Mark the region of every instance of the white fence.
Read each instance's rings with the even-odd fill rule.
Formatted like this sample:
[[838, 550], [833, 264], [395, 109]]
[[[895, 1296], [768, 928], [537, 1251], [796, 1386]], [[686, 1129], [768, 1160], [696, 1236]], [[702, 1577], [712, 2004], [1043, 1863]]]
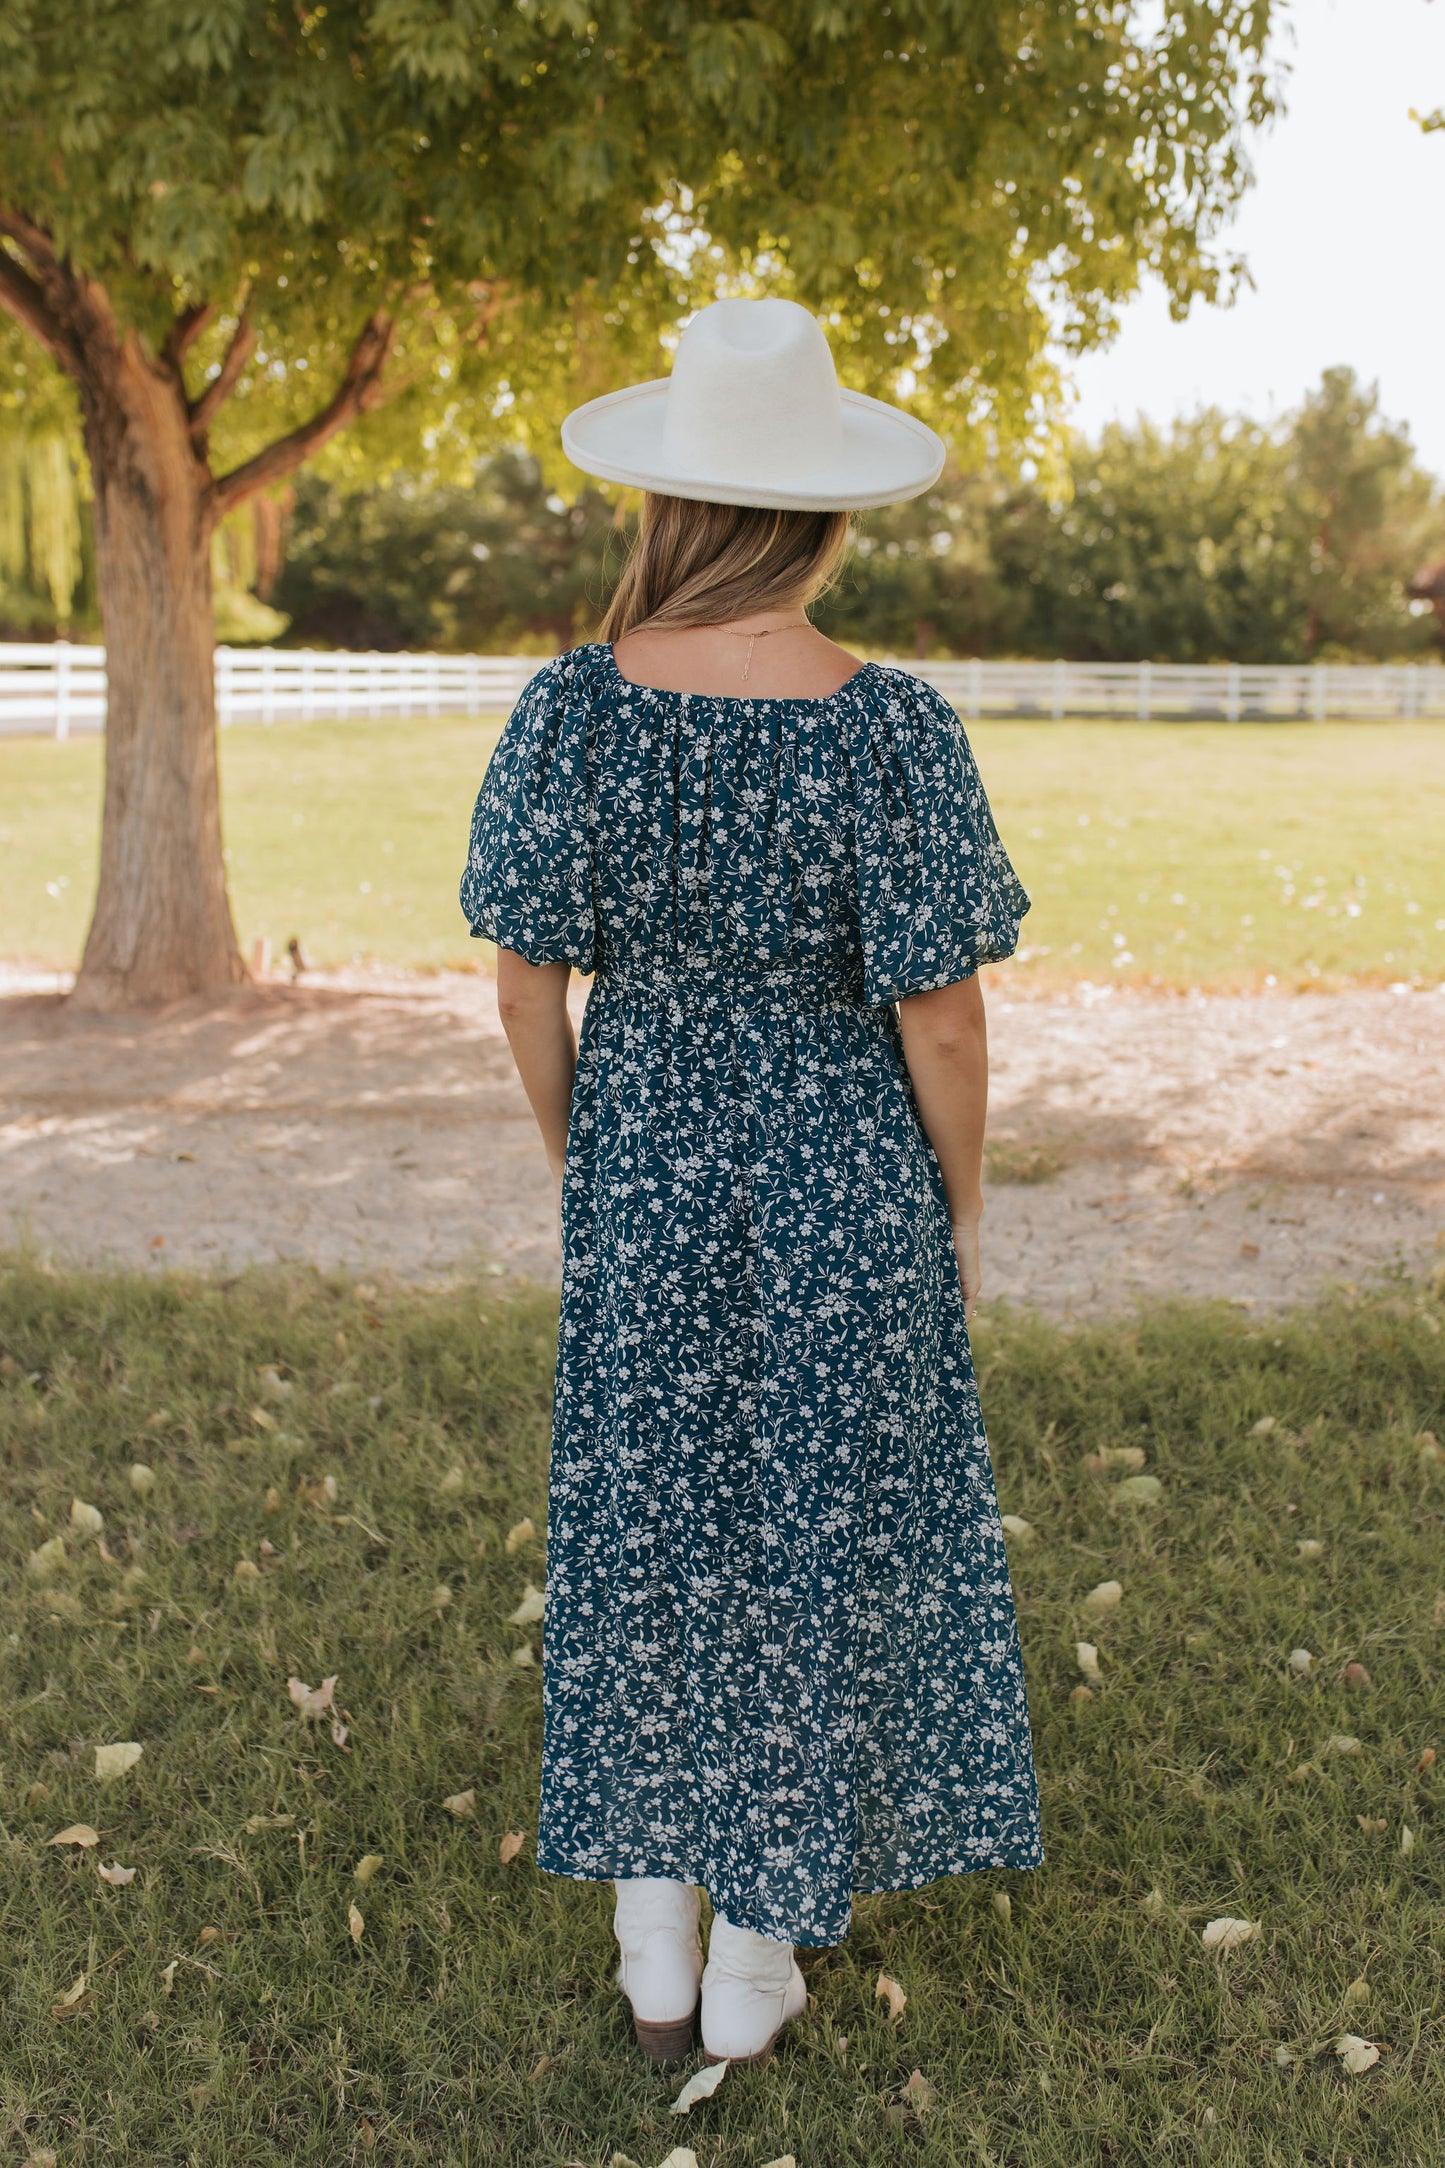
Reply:
[[[898, 663], [932, 683], [966, 718], [1104, 716], [1151, 720], [1321, 720], [1327, 717], [1445, 719], [1445, 667], [1436, 665], [1383, 667], [1124, 664], [971, 661]], [[222, 647], [215, 658], [220, 723], [507, 713], [540, 663], [540, 657], [357, 653]], [[104, 729], [106, 656], [103, 647], [38, 643], [0, 646], [0, 735], [45, 734], [61, 738]]]

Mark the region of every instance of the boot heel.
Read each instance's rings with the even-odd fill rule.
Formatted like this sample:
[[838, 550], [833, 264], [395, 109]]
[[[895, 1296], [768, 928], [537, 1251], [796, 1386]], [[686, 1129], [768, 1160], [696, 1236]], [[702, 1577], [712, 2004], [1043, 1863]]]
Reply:
[[634, 2029], [638, 2045], [646, 2059], [657, 2064], [680, 2062], [691, 2056], [698, 2011], [696, 2007], [686, 2018], [669, 2021], [646, 2021], [634, 2016]]

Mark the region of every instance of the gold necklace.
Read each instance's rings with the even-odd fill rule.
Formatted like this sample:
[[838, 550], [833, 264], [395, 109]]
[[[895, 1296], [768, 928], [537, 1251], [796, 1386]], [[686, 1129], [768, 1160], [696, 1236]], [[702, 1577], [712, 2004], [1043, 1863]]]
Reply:
[[741, 677], [745, 682], [749, 676], [753, 647], [757, 639], [772, 636], [776, 633], [814, 629], [810, 621], [802, 624], [790, 624], [751, 632], [735, 631], [728, 627], [720, 625], [714, 628], [725, 633], [729, 637], [747, 639], [749, 643]]

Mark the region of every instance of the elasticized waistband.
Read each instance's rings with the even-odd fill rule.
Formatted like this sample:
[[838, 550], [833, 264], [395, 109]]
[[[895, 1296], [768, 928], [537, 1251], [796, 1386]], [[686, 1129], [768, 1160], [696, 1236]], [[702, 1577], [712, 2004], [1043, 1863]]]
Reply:
[[723, 958], [667, 959], [623, 957], [602, 967], [594, 977], [594, 990], [606, 997], [675, 999], [685, 1007], [717, 1005], [744, 1010], [768, 1009], [783, 1012], [863, 1007], [862, 963], [852, 970], [838, 964], [811, 960], [749, 965], [745, 959]]

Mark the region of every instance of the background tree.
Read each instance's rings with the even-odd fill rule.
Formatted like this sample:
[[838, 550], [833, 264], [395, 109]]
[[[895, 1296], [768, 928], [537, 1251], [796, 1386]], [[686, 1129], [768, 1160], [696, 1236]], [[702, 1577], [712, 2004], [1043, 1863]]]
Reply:
[[0, 27], [0, 304], [72, 383], [93, 482], [97, 577], [111, 672], [100, 889], [75, 997], [90, 1006], [167, 998], [242, 978], [222, 869], [213, 715], [211, 539], [216, 523], [391, 398], [390, 422], [367, 429], [366, 456], [382, 464], [421, 438], [460, 455], [495, 428], [549, 438], [564, 403], [659, 362], [659, 334], [724, 281], [794, 293], [828, 316], [848, 378], [909, 397], [956, 436], [1028, 429], [1049, 386], [1048, 333], [1085, 347], [1150, 266], [1178, 308], [1229, 283], [1210, 246], [1246, 179], [1240, 132], [1271, 103], [1262, 65], [1270, 0], [1085, 0], [1061, 9], [983, 0], [754, 0], [658, 0], [532, 0], [496, 10], [477, 0], [7, 0]]

